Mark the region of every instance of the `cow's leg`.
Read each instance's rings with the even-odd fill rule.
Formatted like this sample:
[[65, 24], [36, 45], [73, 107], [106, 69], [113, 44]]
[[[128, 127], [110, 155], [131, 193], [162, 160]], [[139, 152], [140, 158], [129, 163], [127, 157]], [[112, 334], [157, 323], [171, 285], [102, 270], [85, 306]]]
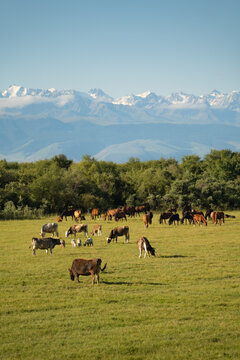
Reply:
[[37, 249], [33, 248], [32, 253], [34, 255], [36, 255], [36, 250]]
[[141, 258], [142, 254], [142, 247], [140, 245], [139, 249], [140, 253], [139, 258]]
[[48, 256], [48, 249], [46, 249], [46, 253]]
[[80, 283], [79, 278], [79, 274], [76, 274], [76, 279], [77, 283]]
[[[145, 253], [144, 255], [144, 258], [146, 258], [147, 252], [146, 244], [145, 241], [143, 245]], [[149, 257], [149, 254], [148, 255]]]
[[50, 249], [50, 254], [52, 254], [52, 247], [50, 247], [50, 248], [49, 251]]
[[92, 271], [91, 273], [92, 279], [92, 285], [94, 285], [95, 281], [95, 275]]
[[97, 273], [97, 284], [99, 284], [99, 273]]

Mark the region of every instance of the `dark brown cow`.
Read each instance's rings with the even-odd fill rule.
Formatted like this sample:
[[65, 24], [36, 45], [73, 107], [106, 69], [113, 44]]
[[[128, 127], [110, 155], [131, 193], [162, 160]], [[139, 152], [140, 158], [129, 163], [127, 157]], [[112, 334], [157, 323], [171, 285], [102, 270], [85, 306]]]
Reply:
[[133, 206], [125, 206], [121, 208], [121, 212], [122, 210], [125, 214], [126, 215], [131, 216], [131, 217], [135, 215], [135, 207]]
[[135, 212], [140, 216], [140, 213], [147, 213], [147, 211], [150, 211], [150, 207], [149, 204], [145, 204], [145, 205], [136, 206], [135, 208]]
[[110, 233], [109, 237], [107, 239], [107, 243], [111, 243], [110, 242], [115, 239], [115, 240], [117, 244], [117, 238], [121, 236], [125, 235], [125, 242], [128, 242], [130, 237], [129, 232], [129, 228], [128, 226], [118, 227], [120, 226], [113, 228]]
[[115, 221], [117, 221], [121, 219], [122, 219], [122, 222], [124, 218], [127, 222], [127, 219], [125, 213], [126, 212], [120, 211], [116, 213], [114, 217]]
[[159, 223], [162, 224], [164, 220], [165, 225], [166, 224], [166, 220], [170, 218], [172, 216], [172, 212], [164, 212], [160, 214]]
[[74, 210], [72, 209], [66, 209], [60, 214], [60, 218], [62, 218], [62, 221], [64, 216], [66, 221], [67, 221], [67, 217], [69, 216], [73, 217], [72, 218], [73, 221], [74, 214]]
[[48, 254], [48, 249], [49, 249], [51, 254], [52, 254], [52, 250], [56, 245], [60, 245], [63, 247], [65, 247], [65, 241], [58, 238], [54, 238], [50, 237], [48, 238], [32, 238], [32, 245], [31, 244], [30, 247], [32, 246], [32, 250], [33, 248], [32, 254], [35, 255], [36, 255], [36, 251], [37, 249], [46, 250], [46, 254]]
[[107, 263], [102, 269], [101, 266], [102, 260], [99, 258], [96, 258], [92, 259], [77, 259], [73, 260], [72, 267], [68, 269], [70, 276], [70, 278], [73, 282], [76, 277], [76, 280], [79, 284], [79, 276], [81, 275], [86, 276], [91, 275], [92, 277], [92, 285], [94, 285], [95, 281], [95, 275], [97, 275], [97, 284], [99, 284], [99, 275], [100, 271], [104, 271], [106, 269]]
[[77, 225], [73, 225], [65, 232], [65, 236], [67, 237], [72, 234], [73, 234], [75, 238], [76, 237], [76, 233], [84, 232], [84, 235], [87, 236], [88, 236], [88, 225], [84, 224], [79, 224]]
[[[220, 226], [221, 224], [222, 220], [224, 225], [224, 221], [225, 215], [224, 217], [224, 212], [220, 211], [216, 211], [218, 212], [213, 212], [213, 218], [212, 216], [213, 221], [213, 223], [216, 225], [219, 221]], [[210, 214], [212, 215], [212, 213]]]
[[153, 213], [152, 212], [148, 212], [148, 213], [143, 215], [143, 220], [145, 228], [148, 228], [149, 225], [152, 224]]
[[179, 214], [172, 214], [171, 217], [170, 217], [168, 222], [169, 224], [170, 225], [174, 223], [174, 225], [176, 225], [176, 221], [178, 226], [180, 219]]

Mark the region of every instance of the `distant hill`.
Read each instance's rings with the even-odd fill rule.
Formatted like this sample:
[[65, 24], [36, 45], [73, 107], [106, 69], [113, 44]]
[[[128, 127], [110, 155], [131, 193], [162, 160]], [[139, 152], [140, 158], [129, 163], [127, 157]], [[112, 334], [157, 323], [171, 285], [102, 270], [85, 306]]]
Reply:
[[63, 153], [69, 158], [79, 161], [84, 154], [89, 154], [99, 160], [119, 162], [125, 162], [131, 157], [137, 157], [141, 160], [146, 160], [173, 157], [180, 161], [184, 155], [195, 154], [203, 156], [212, 149], [230, 149], [234, 151], [240, 151], [240, 92], [234, 91], [229, 94], [223, 94], [215, 90], [210, 95], [198, 96], [176, 93], [166, 97], [159, 96], [148, 91], [139, 95], [129, 95], [116, 99], [106, 94], [101, 89], [91, 89], [88, 94], [73, 90], [35, 89], [28, 89], [17, 86], [12, 86], [0, 93], [0, 158], [5, 158], [10, 161], [34, 161], [45, 158], [50, 158], [57, 154]]

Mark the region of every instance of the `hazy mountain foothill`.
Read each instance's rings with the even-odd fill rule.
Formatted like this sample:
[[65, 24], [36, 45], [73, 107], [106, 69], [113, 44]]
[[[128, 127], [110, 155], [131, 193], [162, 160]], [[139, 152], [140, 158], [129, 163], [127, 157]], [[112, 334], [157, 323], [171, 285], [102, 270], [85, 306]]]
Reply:
[[12, 86], [0, 92], [0, 158], [9, 161], [35, 161], [46, 158], [50, 158], [58, 154], [64, 154], [75, 161], [79, 161], [85, 153], [98, 160], [112, 161], [121, 163], [128, 161], [132, 156], [144, 161], [172, 157], [180, 161], [183, 156], [194, 154], [202, 157], [214, 149], [228, 149], [232, 151], [240, 151], [240, 92], [234, 91], [228, 94], [224, 94], [215, 90], [210, 94], [198, 96], [192, 94], [176, 93], [163, 97], [149, 91], [139, 95], [127, 95], [116, 99], [99, 89], [92, 89], [87, 93], [72, 90], [38, 89], [29, 89], [18, 86]]

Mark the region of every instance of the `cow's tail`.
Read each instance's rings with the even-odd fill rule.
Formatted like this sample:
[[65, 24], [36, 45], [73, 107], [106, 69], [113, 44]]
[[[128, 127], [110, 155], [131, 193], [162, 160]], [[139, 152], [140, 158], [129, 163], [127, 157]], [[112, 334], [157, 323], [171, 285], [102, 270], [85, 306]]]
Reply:
[[100, 268], [102, 272], [106, 269], [107, 263], [106, 263], [103, 268]]

